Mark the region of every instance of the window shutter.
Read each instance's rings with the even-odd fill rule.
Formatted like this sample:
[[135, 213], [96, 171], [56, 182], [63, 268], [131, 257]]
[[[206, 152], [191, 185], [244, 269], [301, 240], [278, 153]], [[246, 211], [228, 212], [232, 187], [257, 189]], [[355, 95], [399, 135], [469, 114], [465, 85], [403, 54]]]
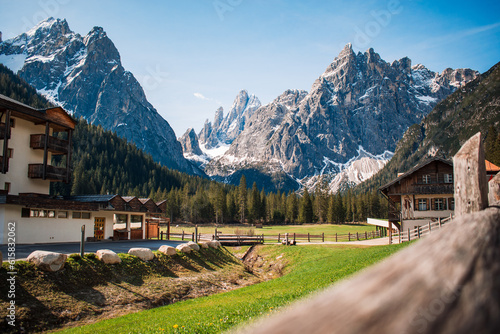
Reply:
[[418, 199], [415, 199], [414, 206], [414, 211], [418, 211], [419, 209]]
[[432, 198], [430, 200], [431, 203], [430, 210], [436, 210], [436, 207], [435, 200], [436, 199]]

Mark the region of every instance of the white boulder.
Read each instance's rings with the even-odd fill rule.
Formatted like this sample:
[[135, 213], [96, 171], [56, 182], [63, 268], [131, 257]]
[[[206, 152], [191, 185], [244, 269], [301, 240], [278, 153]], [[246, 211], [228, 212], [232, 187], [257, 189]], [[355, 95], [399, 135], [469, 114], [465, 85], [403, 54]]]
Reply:
[[210, 247], [215, 248], [217, 248], [221, 246], [221, 243], [217, 240], [213, 240], [208, 243]]
[[205, 249], [209, 248], [209, 241], [203, 241], [199, 242], [200, 247]]
[[177, 253], [175, 248], [171, 246], [166, 245], [162, 245], [158, 250], [160, 252], [166, 255], [173, 256], [171, 255], [176, 255]]
[[188, 246], [192, 248], [192, 250], [198, 251], [200, 250], [200, 246], [197, 243], [190, 241], [186, 244], [188, 244]]
[[145, 261], [149, 261], [153, 259], [154, 257], [154, 255], [150, 248], [132, 248], [130, 250], [129, 248], [128, 254], [136, 256], [142, 260]]
[[33, 252], [28, 256], [27, 260], [32, 263], [33, 263], [39, 268], [45, 271], [54, 272], [61, 270], [64, 266], [65, 262], [67, 258], [67, 255], [53, 252], [37, 250]]
[[184, 243], [185, 244], [181, 244], [176, 247], [177, 250], [184, 253], [189, 253], [193, 250], [192, 249], [188, 244]]
[[121, 260], [115, 252], [111, 250], [107, 249], [101, 249], [96, 251], [96, 256], [98, 259], [106, 264], [116, 264], [121, 263]]

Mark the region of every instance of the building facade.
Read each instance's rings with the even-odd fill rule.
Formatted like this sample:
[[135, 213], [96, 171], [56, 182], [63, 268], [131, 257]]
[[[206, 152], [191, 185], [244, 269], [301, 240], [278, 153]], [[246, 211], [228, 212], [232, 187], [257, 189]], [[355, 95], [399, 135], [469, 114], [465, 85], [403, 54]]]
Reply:
[[454, 213], [454, 193], [453, 166], [451, 162], [436, 157], [417, 166], [406, 173], [400, 175], [394, 180], [380, 188], [379, 191], [388, 199], [389, 207], [389, 221], [402, 230], [412, 229], [417, 226], [421, 226], [438, 219], [448, 217]]
[[[71, 161], [72, 135], [76, 122], [60, 107], [42, 110], [35, 109], [0, 94], [0, 189], [0, 243], [6, 244], [14, 226], [15, 242], [21, 244], [32, 243], [77, 242], [81, 240], [81, 228], [85, 226], [86, 236], [92, 240], [111, 239], [143, 239], [149, 235], [147, 223], [150, 215], [161, 216], [161, 210], [153, 201], [134, 197], [122, 197], [118, 195], [92, 195], [63, 197], [50, 195], [50, 182], [69, 182], [71, 174]], [[53, 155], [61, 155], [61, 165], [55, 166], [51, 164]]]

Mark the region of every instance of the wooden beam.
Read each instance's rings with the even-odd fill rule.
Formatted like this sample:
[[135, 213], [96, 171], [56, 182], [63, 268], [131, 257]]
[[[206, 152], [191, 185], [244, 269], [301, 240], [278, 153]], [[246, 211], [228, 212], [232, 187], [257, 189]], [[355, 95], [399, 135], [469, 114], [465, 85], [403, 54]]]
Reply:
[[72, 146], [72, 129], [69, 129], [68, 132], [68, 147], [66, 159], [66, 170], [67, 172], [66, 183], [70, 183], [71, 173], [71, 166]]
[[466, 213], [476, 212], [482, 210], [488, 206], [488, 188], [486, 176], [485, 155], [483, 145], [481, 138], [481, 133], [477, 133], [467, 141], [453, 158], [455, 190], [454, 192], [455, 204], [455, 216], [457, 217]]
[[2, 169], [2, 173], [6, 174], [8, 167], [8, 140], [10, 133], [10, 117], [11, 113], [10, 110], [6, 110], [5, 129], [5, 136], [3, 146], [3, 152]]
[[44, 180], [46, 180], [47, 169], [48, 159], [48, 139], [50, 132], [49, 122], [46, 122], [46, 126], [44, 142], [44, 153], [43, 157], [42, 178]]
[[240, 333], [273, 334], [312, 334], [335, 333], [344, 334], [367, 333], [421, 333], [425, 334], [446, 333], [500, 333], [500, 299], [497, 294], [500, 289], [500, 223], [500, 208], [492, 207], [483, 211], [464, 215], [423, 239], [376, 265], [334, 286], [318, 295], [300, 301], [273, 317], [264, 319], [240, 331]]

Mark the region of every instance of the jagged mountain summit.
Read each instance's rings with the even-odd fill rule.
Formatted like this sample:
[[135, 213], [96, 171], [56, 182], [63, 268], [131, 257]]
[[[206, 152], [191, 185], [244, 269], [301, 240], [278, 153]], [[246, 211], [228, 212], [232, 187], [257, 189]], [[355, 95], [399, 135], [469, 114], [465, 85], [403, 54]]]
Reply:
[[246, 90], [241, 90], [236, 97], [231, 108], [226, 116], [224, 118], [224, 112], [222, 107], [218, 108], [215, 114], [213, 125], [209, 120], [206, 120], [205, 125], [198, 135], [200, 143], [204, 149], [212, 149], [222, 145], [230, 145], [234, 140], [243, 130], [247, 121], [261, 105], [260, 100], [253, 94], [249, 95]]
[[25, 33], [0, 43], [0, 61], [17, 73], [51, 101], [62, 106], [76, 117], [83, 117], [92, 124], [101, 125], [134, 143], [141, 149], [152, 155], [155, 160], [168, 167], [193, 174], [202, 172], [183, 157], [181, 146], [168, 122], [162, 118], [148, 101], [141, 86], [132, 74], [124, 69], [121, 63], [119, 52], [101, 27], [94, 27], [85, 37], [71, 31], [66, 20], [49, 18]]
[[[227, 178], [238, 170], [245, 169], [259, 170], [266, 174], [284, 173], [301, 184], [313, 187], [321, 176], [327, 176], [331, 182], [331, 191], [363, 181], [378, 171], [392, 155], [398, 141], [408, 127], [421, 121], [439, 101], [477, 76], [478, 72], [468, 69], [447, 69], [441, 73], [432, 72], [423, 65], [412, 66], [409, 57], [388, 63], [372, 50], [356, 54], [349, 43], [314, 83], [309, 93], [289, 90], [269, 104], [258, 109], [248, 121], [244, 129], [224, 155], [209, 162], [204, 169], [209, 176]], [[362, 173], [355, 162], [364, 158]], [[374, 169], [365, 168], [369, 164]]]

